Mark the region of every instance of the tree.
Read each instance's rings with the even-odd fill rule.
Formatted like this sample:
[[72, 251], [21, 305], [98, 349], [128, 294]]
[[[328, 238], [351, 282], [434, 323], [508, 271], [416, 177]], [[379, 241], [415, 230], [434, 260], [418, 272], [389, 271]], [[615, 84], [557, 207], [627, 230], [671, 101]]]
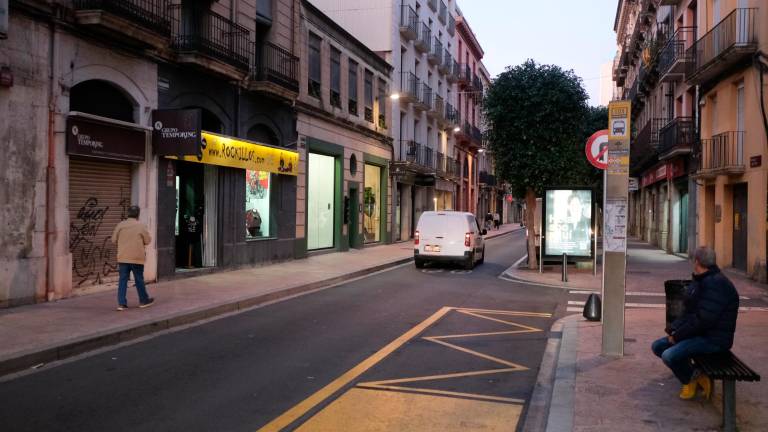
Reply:
[[[574, 73], [553, 65], [540, 65], [531, 59], [522, 64], [508, 68], [495, 79], [489, 90], [484, 104], [485, 118], [489, 125], [488, 142], [496, 161], [497, 175], [510, 185], [512, 193], [518, 197], [526, 196], [526, 225], [533, 228], [536, 205], [536, 197], [541, 195], [545, 187], [561, 185], [592, 185], [591, 177], [596, 173], [591, 170], [584, 153], [585, 140], [594, 130], [585, 136], [588, 121], [592, 114], [587, 104], [588, 97], [581, 80]], [[533, 269], [538, 266], [535, 245], [535, 236], [531, 235], [528, 240], [529, 267]], [[605, 128], [607, 119], [600, 128]]]

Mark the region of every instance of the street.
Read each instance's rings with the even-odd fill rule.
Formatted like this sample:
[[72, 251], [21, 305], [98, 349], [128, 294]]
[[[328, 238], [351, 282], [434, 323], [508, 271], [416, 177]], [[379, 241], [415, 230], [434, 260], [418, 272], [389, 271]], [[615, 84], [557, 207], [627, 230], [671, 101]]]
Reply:
[[497, 278], [524, 254], [524, 230], [488, 241], [487, 262], [469, 273], [449, 266], [417, 270], [410, 264], [318, 292], [188, 328], [42, 370], [0, 384], [0, 417], [8, 431], [58, 430], [276, 430], [399, 430], [447, 430], [438, 423], [461, 415], [464, 429], [505, 426], [509, 431], [525, 412], [551, 324], [565, 309], [566, 291], [525, 285]]

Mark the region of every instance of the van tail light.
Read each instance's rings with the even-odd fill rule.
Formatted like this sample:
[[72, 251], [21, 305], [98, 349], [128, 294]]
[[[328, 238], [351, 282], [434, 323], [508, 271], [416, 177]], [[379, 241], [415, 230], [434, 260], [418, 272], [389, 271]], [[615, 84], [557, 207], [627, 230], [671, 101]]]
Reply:
[[414, 245], [418, 246], [420, 241], [420, 235], [418, 230], [416, 230], [414, 236]]
[[465, 235], [464, 242], [465, 247], [470, 247], [471, 245], [471, 232], [467, 232]]

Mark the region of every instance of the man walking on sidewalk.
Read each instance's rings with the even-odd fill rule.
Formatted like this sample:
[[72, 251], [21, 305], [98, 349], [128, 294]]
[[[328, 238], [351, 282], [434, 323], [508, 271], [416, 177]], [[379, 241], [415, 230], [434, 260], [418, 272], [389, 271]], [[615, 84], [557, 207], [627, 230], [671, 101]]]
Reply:
[[152, 241], [146, 225], [138, 221], [140, 210], [138, 206], [130, 206], [127, 211], [127, 219], [117, 225], [112, 236], [112, 242], [117, 244], [117, 259], [119, 271], [118, 300], [117, 311], [124, 311], [127, 307], [126, 295], [129, 276], [132, 272], [138, 294], [141, 308], [151, 306], [155, 300], [148, 295], [145, 286], [143, 273], [145, 258], [145, 247]]
[[668, 335], [654, 342], [652, 348], [654, 354], [661, 358], [683, 385], [680, 395], [682, 399], [691, 399], [696, 396], [697, 387], [701, 387], [707, 399], [711, 394], [712, 382], [707, 376], [693, 369], [691, 359], [694, 355], [715, 353], [729, 350], [733, 344], [739, 305], [739, 296], [733, 284], [717, 267], [715, 251], [707, 247], [699, 247], [694, 254], [694, 269], [693, 280], [686, 295], [684, 314], [676, 320], [665, 330]]

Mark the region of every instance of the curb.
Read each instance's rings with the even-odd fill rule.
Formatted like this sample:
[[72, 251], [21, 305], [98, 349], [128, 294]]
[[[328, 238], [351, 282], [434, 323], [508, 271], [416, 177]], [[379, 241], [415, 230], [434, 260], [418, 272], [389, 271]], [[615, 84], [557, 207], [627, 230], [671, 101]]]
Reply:
[[230, 300], [196, 309], [176, 313], [164, 318], [151, 320], [99, 333], [42, 347], [6, 358], [0, 359], [0, 377], [40, 365], [61, 360], [100, 348], [118, 344], [163, 331], [231, 313], [274, 302], [325, 288], [330, 288], [340, 283], [381, 271], [390, 269], [412, 261], [411, 256], [339, 276], [256, 296]]
[[573, 387], [576, 370], [575, 365], [577, 330], [576, 322], [579, 315], [570, 315], [556, 321], [552, 326], [543, 357], [522, 430], [524, 432], [568, 432], [572, 431], [573, 403]]

